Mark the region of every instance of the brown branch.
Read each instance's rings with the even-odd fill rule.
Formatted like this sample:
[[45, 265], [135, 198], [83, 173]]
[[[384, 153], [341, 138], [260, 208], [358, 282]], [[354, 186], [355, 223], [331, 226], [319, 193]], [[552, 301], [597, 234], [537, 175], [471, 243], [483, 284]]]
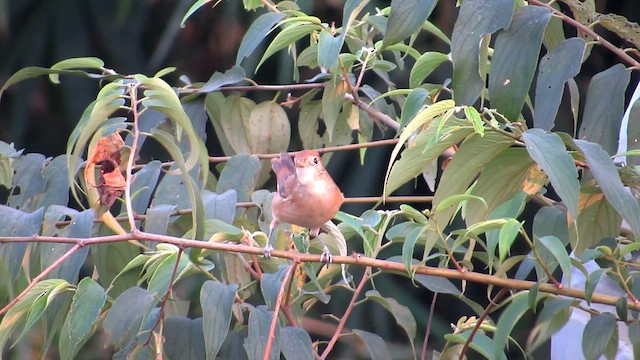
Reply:
[[[76, 244], [80, 246], [136, 240], [173, 244], [179, 247], [207, 249], [211, 250], [252, 254], [262, 256], [264, 252], [263, 248], [233, 243], [217, 243], [195, 240], [189, 240], [171, 236], [154, 234], [138, 231], [134, 233], [90, 238], [76, 238], [45, 236], [36, 235], [27, 237], [0, 237], [0, 243], [23, 243], [28, 242], [67, 243]], [[585, 291], [569, 288], [558, 289], [552, 284], [498, 277], [472, 271], [461, 272], [455, 269], [442, 268], [426, 266], [414, 266], [412, 269], [414, 273], [434, 276], [483, 284], [509, 288], [513, 290], [528, 290], [536, 284], [539, 284], [539, 291], [550, 294], [566, 296], [578, 299], [585, 299]], [[357, 254], [353, 256], [345, 256], [335, 255], [332, 263], [376, 268], [399, 274], [407, 274], [404, 264], [397, 262], [370, 258]], [[311, 262], [322, 263], [321, 254], [295, 253], [289, 251], [273, 249], [272, 256], [277, 258], [294, 260], [302, 262]], [[594, 292], [590, 302], [614, 306], [619, 298]], [[628, 308], [635, 311], [640, 311], [640, 304], [629, 303]]]
[[435, 311], [435, 307], [438, 293], [436, 291], [433, 296], [427, 321], [423, 343], [421, 355], [421, 360], [426, 360], [426, 355], [428, 347], [428, 341], [430, 334], [432, 326], [433, 319], [433, 315]]
[[270, 357], [270, 355], [272, 344], [275, 338], [275, 330], [278, 319], [278, 316], [282, 302], [282, 298], [284, 297], [285, 293], [285, 289], [288, 283], [288, 279], [293, 277], [293, 273], [299, 262], [294, 261], [289, 267], [282, 282], [278, 295], [274, 309], [274, 312], [270, 326], [269, 333], [266, 345], [263, 359], [268, 360]]
[[508, 288], [502, 288], [494, 297], [477, 320], [475, 325], [468, 337], [460, 353], [459, 360], [463, 360], [467, 357], [465, 355], [475, 335], [486, 318], [495, 306], [501, 299], [509, 290]]
[[617, 47], [587, 26], [568, 16], [548, 4], [538, 0], [529, 0], [529, 3], [544, 7], [550, 9], [553, 13], [555, 15], [559, 17], [566, 23], [578, 29], [596, 40], [600, 44], [615, 54], [634, 68], [640, 67], [640, 63], [624, 51], [624, 50]]
[[348, 306], [343, 315], [340, 319], [340, 321], [336, 330], [327, 346], [321, 355], [321, 359], [325, 360], [330, 353], [341, 334], [346, 322], [355, 306], [356, 301], [363, 289], [369, 278], [371, 269], [370, 267], [367, 267], [358, 286], [354, 291], [352, 297]]
[[[341, 151], [375, 147], [393, 145], [397, 143], [398, 139], [387, 139], [383, 140], [373, 141], [355, 144], [349, 144], [323, 148], [313, 149], [322, 154], [324, 153]], [[216, 156], [218, 157], [211, 156], [209, 158], [209, 162], [216, 163], [225, 162], [230, 160], [232, 156]], [[280, 153], [269, 153], [265, 154], [250, 154], [260, 159], [268, 159], [280, 157]], [[296, 151], [292, 152], [287, 153], [291, 155], [296, 155], [300, 151]]]
[[76, 239], [71, 243], [76, 243], [76, 245], [70, 249], [64, 254], [50, 265], [31, 281], [27, 287], [17, 296], [12, 300], [3, 308], [0, 311], [0, 315], [4, 314], [8, 311], [18, 302], [23, 299], [32, 288], [66, 260], [78, 250], [85, 246], [82, 239]]

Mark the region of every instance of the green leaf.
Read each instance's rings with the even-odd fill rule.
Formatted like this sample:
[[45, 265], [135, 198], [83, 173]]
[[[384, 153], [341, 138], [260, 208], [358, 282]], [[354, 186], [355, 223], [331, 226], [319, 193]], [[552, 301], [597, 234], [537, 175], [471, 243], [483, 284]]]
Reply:
[[594, 359], [598, 359], [605, 351], [610, 341], [617, 341], [613, 338], [616, 326], [616, 319], [612, 315], [595, 315], [588, 321], [584, 329], [582, 340], [582, 348], [583, 354], [587, 360]]
[[353, 329], [353, 333], [361, 339], [365, 344], [370, 355], [372, 360], [392, 359], [386, 344], [382, 338], [376, 334], [361, 330], [357, 329]]
[[392, 314], [398, 325], [405, 331], [413, 348], [417, 329], [417, 325], [414, 317], [408, 307], [401, 304], [395, 299], [390, 297], [382, 297], [376, 290], [370, 290], [365, 293], [366, 298], [376, 302], [383, 306], [388, 311]]
[[445, 54], [437, 52], [424, 52], [416, 61], [414, 65], [411, 70], [409, 78], [409, 83], [411, 88], [418, 88], [429, 75], [444, 62], [449, 60], [449, 56]]
[[633, 347], [633, 350], [634, 358], [638, 358], [640, 354], [640, 323], [635, 322], [631, 322], [629, 325], [628, 332], [631, 343]]
[[[264, 354], [269, 336], [270, 328], [273, 312], [269, 311], [265, 306], [261, 305], [251, 310], [248, 323], [249, 332], [248, 336], [244, 341], [244, 348], [250, 360], [251, 359], [264, 359]], [[280, 351], [280, 334], [281, 326], [277, 321], [274, 335], [274, 339], [272, 343], [271, 351], [268, 358], [272, 360], [276, 360], [279, 359]]]
[[267, 307], [270, 310], [275, 309], [275, 305], [277, 301], [282, 283], [286, 274], [288, 270], [288, 266], [284, 265], [281, 265], [276, 273], [264, 273], [260, 285], [261, 291]]
[[330, 81], [327, 82], [323, 92], [322, 101], [322, 109], [323, 119], [326, 126], [326, 131], [329, 136], [330, 141], [340, 112], [343, 106], [346, 89], [344, 82], [338, 77], [332, 77]]
[[432, 292], [436, 293], [449, 294], [456, 296], [462, 295], [461, 294], [460, 290], [449, 280], [445, 278], [430, 275], [416, 274], [414, 279], [423, 286]]
[[460, 105], [472, 105], [478, 98], [484, 86], [484, 82], [480, 74], [480, 69], [487, 65], [479, 63], [480, 42], [484, 35], [493, 33], [509, 26], [514, 10], [514, 0], [467, 0], [462, 3], [453, 31], [451, 42], [451, 59], [453, 63], [453, 85], [455, 104]]
[[471, 194], [484, 199], [485, 203], [474, 201], [466, 202], [464, 214], [467, 226], [487, 219], [489, 215], [502, 204], [521, 193], [522, 189], [530, 168], [534, 163], [525, 149], [512, 147], [507, 149], [499, 154], [485, 165], [476, 182], [471, 190]]
[[326, 30], [322, 30], [319, 35], [317, 53], [317, 58], [318, 66], [324, 67], [329, 69], [334, 67], [338, 62], [338, 57], [343, 44], [340, 36], [334, 37], [331, 33]]
[[269, 12], [259, 16], [258, 18], [254, 20], [241, 41], [236, 58], [236, 65], [240, 65], [243, 59], [252, 54], [258, 46], [270, 32], [276, 23], [285, 17], [285, 12]]
[[256, 72], [264, 62], [275, 53], [280, 50], [293, 44], [298, 40], [312, 33], [312, 32], [322, 30], [321, 26], [317, 24], [311, 24], [303, 22], [300, 22], [291, 24], [284, 29], [277, 35], [275, 37], [271, 43], [267, 48], [263, 56], [256, 67]]
[[605, 151], [611, 155], [616, 153], [618, 145], [619, 130], [624, 111], [625, 92], [630, 80], [630, 70], [627, 70], [623, 64], [617, 64], [610, 68], [593, 76], [590, 82], [585, 105], [583, 118], [578, 134], [578, 138], [600, 144]]
[[204, 283], [201, 289], [200, 296], [200, 301], [203, 313], [203, 330], [207, 359], [215, 359], [228, 333], [232, 313], [231, 313], [238, 287], [238, 284], [224, 284], [220, 282], [208, 280]]
[[167, 358], [172, 359], [199, 360], [204, 359], [205, 355], [205, 339], [203, 333], [203, 318], [191, 319], [186, 317], [172, 316], [165, 319], [163, 323], [163, 329], [162, 333], [164, 342], [163, 347]]
[[281, 350], [286, 360], [310, 360], [314, 358], [313, 344], [312, 343], [311, 338], [307, 332], [300, 327], [286, 326], [281, 329], [280, 344], [281, 342]]
[[197, 92], [203, 93], [207, 93], [212, 92], [220, 88], [225, 85], [234, 84], [244, 80], [245, 76], [245, 73], [243, 68], [237, 65], [231, 68], [223, 73], [215, 72], [210, 78]]
[[564, 84], [579, 73], [582, 62], [582, 57], [586, 45], [583, 39], [575, 37], [563, 41], [555, 48], [544, 56], [540, 61], [535, 93], [534, 127], [546, 130], [551, 130], [554, 125], [556, 116], [562, 97], [564, 90]]
[[575, 305], [577, 301], [573, 299], [554, 297], [550, 297], [545, 302], [544, 307], [538, 316], [536, 323], [531, 332], [527, 341], [527, 349], [530, 353], [547, 342], [553, 335], [565, 326], [570, 318], [572, 310], [572, 305]]
[[251, 111], [249, 118], [248, 127], [245, 128], [250, 149], [252, 154], [277, 153], [282, 152], [287, 150], [290, 140], [291, 130], [288, 117], [281, 105], [271, 101], [265, 101], [255, 106]]
[[590, 273], [585, 283], [585, 299], [590, 306], [591, 303], [591, 299], [594, 292], [602, 276], [606, 273], [605, 269], [599, 268], [601, 269], [597, 269]]
[[514, 143], [514, 139], [496, 132], [489, 132], [483, 137], [475, 133], [468, 137], [461, 145], [444, 172], [439, 183], [440, 184], [435, 193], [433, 203], [434, 208], [438, 209], [438, 212], [434, 213], [434, 218], [439, 228], [444, 229], [449, 223], [456, 211], [456, 207], [452, 206], [441, 208], [440, 204], [446, 201], [449, 197], [456, 195], [465, 193], [471, 184], [482, 170], [486, 164], [508, 148]]
[[220, 176], [216, 189], [216, 193], [220, 194], [232, 189], [236, 191], [238, 201], [243, 202], [250, 201], [255, 185], [260, 168], [260, 163], [257, 157], [243, 154], [233, 156], [226, 164]]
[[510, 249], [518, 234], [521, 228], [521, 224], [515, 219], [509, 218], [500, 230], [498, 245], [499, 247], [499, 258], [502, 263], [505, 260], [510, 251]]
[[[83, 68], [102, 70], [104, 63], [101, 59], [94, 57], [84, 57], [82, 58], [71, 58], [63, 60], [51, 66], [51, 70], [63, 70]], [[56, 84], [60, 84], [59, 78], [59, 74], [53, 73], [49, 75], [50, 81]]]
[[495, 51], [491, 61], [491, 73], [489, 79], [489, 92], [491, 100], [491, 105], [507, 118], [512, 121], [517, 121], [530, 88], [539, 56], [544, 30], [552, 14], [550, 10], [537, 6], [523, 6], [516, 10], [509, 28], [498, 34], [494, 47]]
[[425, 101], [429, 95], [428, 91], [422, 88], [414, 88], [409, 94], [405, 100], [402, 110], [400, 123], [399, 130], [404, 128], [416, 115], [421, 109], [424, 105]]
[[186, 20], [194, 13], [205, 4], [210, 2], [213, 0], [197, 0], [188, 10], [185, 14], [181, 22], [180, 27], [184, 28]]
[[70, 309], [66, 318], [60, 334], [59, 343], [60, 355], [61, 359], [74, 359], [80, 349], [93, 334], [103, 307], [107, 298], [106, 292], [100, 285], [90, 278], [83, 278], [79, 283], [74, 295]]
[[557, 134], [551, 133], [547, 133], [540, 129], [531, 129], [523, 134], [527, 150], [531, 156], [545, 172], [549, 178], [555, 190], [563, 201], [569, 211], [572, 221], [578, 216], [578, 199], [579, 191], [578, 174], [573, 159], [568, 153], [561, 139]]
[[[9, 309], [0, 322], [0, 348], [4, 349], [7, 342], [17, 328], [25, 324], [27, 316], [34, 310], [34, 306], [46, 306], [48, 294], [56, 288], [69, 285], [66, 281], [58, 279], [47, 279], [39, 282], [25, 294], [25, 296]], [[44, 303], [37, 305], [35, 304], [40, 299], [44, 299]], [[23, 328], [23, 334], [29, 329]], [[39, 311], [41, 315], [44, 308]], [[35, 322], [36, 319], [31, 322]]]
[[118, 296], [108, 312], [103, 324], [104, 329], [107, 334], [109, 344], [118, 345], [122, 346], [127, 343], [137, 335], [140, 330], [144, 320], [148, 317], [150, 312], [157, 303], [156, 294], [137, 287], [131, 287]]
[[607, 153], [599, 145], [583, 140], [576, 140], [575, 142], [582, 152], [588, 165], [590, 170], [605, 196], [610, 203], [629, 225], [636, 236], [640, 236], [640, 205], [633, 195], [624, 187], [616, 168], [613, 162]]
[[529, 310], [528, 299], [528, 291], [522, 291], [510, 298], [510, 302], [501, 314], [497, 324], [494, 339], [495, 345], [493, 354], [493, 358], [500, 358], [506, 345], [512, 331], [519, 319]]
[[570, 284], [571, 268], [571, 264], [570, 260], [569, 255], [567, 251], [561, 241], [556, 237], [551, 235], [547, 235], [542, 237], [536, 238], [534, 243], [539, 243], [553, 256], [560, 266], [563, 272], [564, 279]]
[[424, 231], [424, 227], [415, 227], [407, 234], [403, 242], [402, 251], [402, 257], [405, 268], [408, 275], [413, 277], [413, 274], [411, 268], [413, 264], [414, 260], [413, 256], [416, 243], [417, 243]]
[[466, 119], [470, 121], [472, 124], [475, 132], [482, 136], [484, 135], [484, 122], [483, 122], [480, 114], [475, 108], [467, 106], [468, 107], [464, 107], [464, 111]]
[[436, 5], [436, 1], [432, 0], [392, 0], [388, 23], [384, 35], [382, 48], [385, 48], [393, 44], [400, 42], [420, 30]]
[[590, 248], [600, 242], [603, 238], [610, 237], [615, 237], [619, 235], [622, 218], [611, 204], [600, 191], [585, 193], [581, 193], [579, 197], [579, 212], [575, 227], [569, 227], [569, 240], [575, 253], [580, 256], [585, 250]]
[[157, 293], [160, 297], [164, 297], [170, 286], [171, 281], [177, 281], [177, 278], [173, 280], [172, 275], [175, 271], [176, 276], [182, 273], [190, 264], [189, 259], [185, 256], [181, 256], [178, 258], [178, 252], [174, 252], [167, 255], [160, 263], [151, 276], [148, 285], [148, 290]]

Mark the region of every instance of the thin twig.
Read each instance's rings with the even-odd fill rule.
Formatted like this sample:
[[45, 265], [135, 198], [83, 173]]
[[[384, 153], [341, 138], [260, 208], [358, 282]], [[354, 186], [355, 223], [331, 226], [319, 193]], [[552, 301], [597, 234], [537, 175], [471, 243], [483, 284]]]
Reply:
[[544, 7], [550, 9], [553, 13], [555, 15], [559, 17], [566, 23], [578, 29], [593, 38], [600, 44], [614, 53], [623, 60], [633, 67], [636, 68], [640, 67], [640, 63], [624, 51], [624, 50], [617, 47], [587, 26], [568, 16], [548, 4], [538, 0], [529, 0], [529, 3]]
[[132, 119], [132, 133], [133, 137], [130, 149], [130, 154], [127, 161], [126, 168], [126, 185], [124, 190], [125, 204], [127, 211], [127, 218], [128, 218], [131, 231], [136, 230], [136, 223], [134, 217], [135, 215], [133, 209], [131, 193], [131, 189], [133, 178], [133, 169], [134, 163], [137, 153], [137, 147], [140, 134], [138, 123], [139, 118], [137, 94], [139, 83], [136, 83], [129, 88], [129, 93], [131, 105]]
[[[76, 244], [80, 247], [90, 245], [121, 242], [132, 240], [146, 241], [171, 244], [179, 247], [208, 249], [216, 251], [263, 255], [264, 248], [227, 242], [211, 242], [196, 240], [189, 240], [171, 236], [154, 234], [139, 231], [135, 234], [127, 234], [88, 238], [77, 238], [46, 236], [37, 235], [24, 237], [0, 237], [0, 243], [20, 243], [33, 242], [56, 243], [67, 243]], [[424, 266], [412, 266], [412, 272], [414, 273], [484, 284], [508, 288], [514, 290], [528, 290], [538, 283], [540, 292], [570, 297], [578, 299], [585, 299], [585, 291], [569, 288], [558, 288], [552, 284], [540, 283], [532, 281], [509, 279], [472, 271], [461, 272], [455, 269]], [[399, 274], [406, 274], [406, 269], [403, 263], [366, 257], [357, 253], [357, 256], [346, 256], [334, 255], [332, 263], [375, 268]], [[274, 249], [271, 255], [276, 258], [293, 260], [304, 262], [322, 263], [321, 254], [299, 253]], [[615, 306], [619, 298], [594, 292], [590, 302]], [[629, 302], [628, 309], [640, 312], [640, 305]]]
[[36, 276], [22, 292], [12, 300], [3, 308], [0, 311], [0, 315], [4, 314], [8, 311], [18, 302], [23, 299], [32, 288], [42, 280], [50, 273], [59, 266], [72, 255], [78, 250], [82, 248], [85, 245], [79, 240], [76, 245], [71, 248], [64, 254], [59, 258], [57, 259], [37, 276]]
[[275, 333], [276, 325], [278, 320], [278, 316], [282, 302], [282, 299], [285, 293], [285, 289], [287, 285], [289, 277], [292, 277], [293, 272], [299, 263], [294, 261], [289, 267], [282, 282], [278, 295], [274, 309], [274, 312], [270, 326], [269, 333], [266, 345], [263, 360], [270, 360], [270, 354], [273, 342], [275, 338]]
[[430, 306], [430, 310], [426, 326], [421, 355], [421, 360], [426, 360], [426, 355], [428, 347], [428, 340], [430, 336], [431, 329], [432, 327], [433, 315], [435, 311], [435, 307], [438, 294], [436, 291], [433, 295], [432, 301]]
[[352, 297], [348, 306], [345, 312], [341, 318], [337, 328], [334, 334], [321, 356], [321, 359], [326, 359], [329, 354], [340, 336], [348, 318], [355, 307], [355, 304], [359, 295], [362, 291], [370, 276], [371, 268], [367, 267], [358, 286], [354, 291]]
[[485, 319], [495, 306], [501, 299], [509, 290], [508, 288], [502, 288], [494, 297], [491, 301], [487, 306], [484, 311], [478, 319], [474, 327], [468, 337], [462, 349], [461, 350], [459, 360], [465, 360], [465, 355], [475, 335]]

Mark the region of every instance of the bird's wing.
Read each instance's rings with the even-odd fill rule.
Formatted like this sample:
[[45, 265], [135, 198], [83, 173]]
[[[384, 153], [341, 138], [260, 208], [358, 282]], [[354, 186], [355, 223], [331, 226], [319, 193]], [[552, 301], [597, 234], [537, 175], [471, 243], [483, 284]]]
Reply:
[[274, 158], [271, 160], [272, 168], [276, 174], [277, 178], [277, 191], [280, 196], [285, 199], [289, 198], [294, 189], [296, 182], [296, 170], [295, 165], [291, 157], [285, 153], [281, 153], [279, 158]]

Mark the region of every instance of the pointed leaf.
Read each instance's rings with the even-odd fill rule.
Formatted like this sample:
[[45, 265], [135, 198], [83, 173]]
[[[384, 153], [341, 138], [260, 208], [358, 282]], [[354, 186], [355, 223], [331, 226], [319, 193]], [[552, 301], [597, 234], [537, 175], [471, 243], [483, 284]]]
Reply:
[[563, 41], [555, 48], [543, 57], [540, 61], [535, 93], [534, 127], [546, 130], [551, 130], [554, 125], [556, 116], [562, 97], [564, 90], [564, 84], [579, 73], [582, 62], [582, 57], [586, 45], [583, 39], [575, 37]]
[[269, 12], [259, 16], [258, 18], [254, 20], [245, 34], [239, 47], [236, 59], [236, 65], [240, 65], [243, 59], [251, 55], [258, 46], [270, 32], [276, 23], [286, 16], [284, 12]]
[[511, 297], [510, 302], [501, 314], [496, 326], [496, 329], [494, 337], [495, 345], [493, 354], [493, 358], [499, 358], [503, 356], [503, 352], [512, 331], [519, 319], [529, 310], [528, 301], [528, 291], [523, 291]]
[[557, 134], [547, 133], [539, 129], [531, 129], [526, 132], [523, 135], [529, 155], [534, 159], [550, 179], [551, 183], [569, 211], [572, 220], [577, 218], [577, 209], [579, 189], [578, 176], [576, 168], [573, 159], [568, 153], [561, 139]]
[[136, 336], [141, 328], [143, 320], [148, 317], [150, 312], [158, 301], [154, 298], [156, 294], [137, 287], [132, 287], [123, 292], [115, 301], [108, 312], [103, 324], [104, 329], [109, 337], [108, 343], [121, 346]]
[[423, 25], [435, 7], [436, 1], [432, 0], [392, 0], [388, 23], [384, 35], [382, 48], [384, 48], [402, 41], [416, 32], [421, 29]]
[[223, 73], [215, 72], [211, 77], [199, 90], [200, 93], [205, 93], [212, 92], [220, 88], [225, 85], [234, 84], [244, 80], [245, 76], [244, 69], [236, 65], [231, 68]]
[[300, 327], [286, 326], [281, 329], [281, 335], [280, 340], [282, 353], [286, 360], [310, 360], [314, 358], [313, 344], [312, 343], [311, 338], [307, 332]]
[[439, 66], [444, 62], [449, 60], [449, 56], [445, 54], [437, 52], [424, 52], [416, 61], [410, 72], [409, 83], [411, 88], [418, 88], [423, 82], [426, 78], [430, 74]]
[[575, 142], [584, 155], [590, 170], [605, 196], [607, 200], [627, 222], [636, 236], [640, 236], [640, 205], [637, 200], [623, 185], [617, 170], [613, 162], [607, 153], [597, 144], [582, 140], [576, 140]]
[[389, 297], [382, 297], [376, 290], [370, 290], [365, 293], [367, 299], [375, 301], [381, 305], [392, 314], [398, 325], [400, 325], [406, 333], [410, 342], [413, 346], [416, 333], [417, 325], [414, 317], [411, 311], [408, 307], [401, 304], [393, 298]]
[[59, 341], [60, 355], [62, 359], [74, 359], [80, 349], [92, 335], [104, 304], [107, 298], [106, 292], [100, 285], [90, 278], [82, 278], [74, 295], [72, 303], [61, 331]]
[[624, 65], [618, 64], [610, 68], [593, 76], [590, 83], [585, 104], [583, 120], [579, 132], [579, 138], [600, 144], [605, 151], [611, 155], [616, 153], [618, 146], [618, 140], [621, 121], [624, 111], [625, 92], [630, 80], [630, 71], [626, 69]]
[[460, 105], [472, 105], [478, 98], [484, 86], [483, 80], [480, 75], [480, 68], [486, 67], [486, 64], [479, 64], [479, 58], [480, 40], [484, 35], [493, 33], [509, 26], [514, 10], [514, 0], [467, 0], [462, 3], [453, 31], [451, 42], [451, 57], [453, 64], [453, 85], [455, 104]]
[[616, 319], [612, 315], [595, 315], [588, 321], [584, 329], [582, 340], [582, 350], [586, 359], [598, 359], [605, 351], [609, 342], [613, 340], [614, 333], [616, 325]]
[[561, 241], [557, 237], [550, 235], [548, 235], [535, 239], [547, 249], [549, 253], [553, 255], [553, 256], [560, 266], [563, 272], [563, 276], [567, 283], [570, 283], [571, 269], [571, 264], [570, 260], [569, 255], [567, 251]]
[[[245, 340], [243, 345], [249, 359], [264, 359], [264, 354], [269, 336], [270, 328], [273, 312], [266, 309], [266, 307], [261, 305], [253, 309], [249, 317], [249, 332], [248, 336]], [[278, 321], [276, 326], [270, 354], [268, 358], [272, 360], [276, 360], [279, 359], [280, 351], [280, 325]]]
[[260, 68], [263, 63], [276, 52], [294, 43], [298, 40], [314, 32], [323, 29], [319, 24], [311, 24], [302, 22], [298, 22], [290, 25], [285, 28], [279, 33], [275, 37], [271, 43], [267, 48], [263, 56], [256, 67], [256, 71]]

